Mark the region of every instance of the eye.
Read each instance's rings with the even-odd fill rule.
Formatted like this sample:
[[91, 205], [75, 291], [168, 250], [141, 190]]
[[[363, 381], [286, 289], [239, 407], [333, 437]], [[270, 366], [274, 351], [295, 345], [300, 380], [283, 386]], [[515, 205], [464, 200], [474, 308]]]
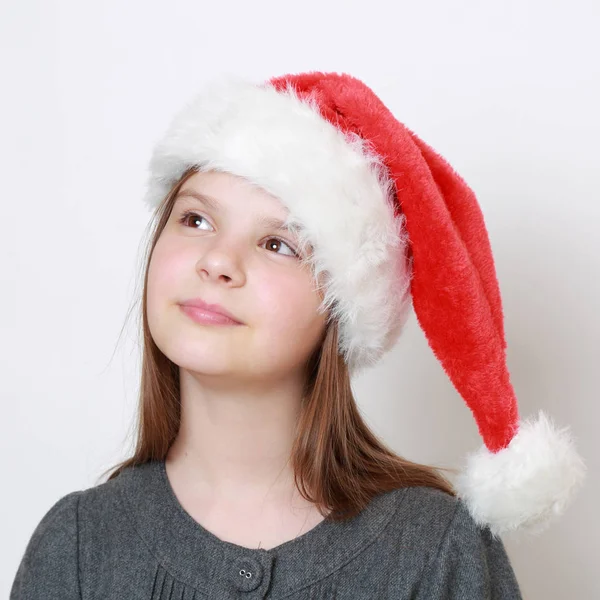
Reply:
[[[290, 251], [287, 253], [283, 253], [284, 255], [300, 257], [299, 255], [293, 247], [282, 239], [272, 236], [267, 239], [267, 247], [271, 247], [276, 246], [280, 248], [285, 247]], [[207, 221], [203, 216], [198, 214], [193, 211], [187, 210], [178, 219], [178, 223], [188, 226], [190, 222], [194, 223], [197, 222]]]
[[283, 246], [287, 247], [290, 251], [291, 252], [287, 255], [294, 256], [298, 256], [297, 252], [288, 244], [284, 241], [276, 237], [271, 237], [266, 240], [268, 241], [267, 247], [271, 247], [274, 245]]
[[197, 213], [188, 210], [184, 212], [180, 218], [178, 219], [178, 223], [183, 224], [187, 227], [189, 222], [190, 217], [194, 217], [194, 221], [199, 221], [203, 220], [206, 221], [206, 219], [202, 216], [197, 214]]

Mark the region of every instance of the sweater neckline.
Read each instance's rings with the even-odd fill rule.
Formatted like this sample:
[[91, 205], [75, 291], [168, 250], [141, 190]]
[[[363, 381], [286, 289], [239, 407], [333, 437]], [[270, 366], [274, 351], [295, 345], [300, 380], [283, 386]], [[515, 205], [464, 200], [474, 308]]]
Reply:
[[[190, 527], [197, 529], [199, 533], [209, 544], [219, 545], [225, 544], [231, 547], [237, 552], [242, 552], [246, 554], [252, 554], [254, 550], [266, 550], [258, 548], [251, 548], [223, 540], [206, 528], [189, 514], [187, 510], [182, 506], [174, 491], [166, 471], [166, 463], [164, 459], [157, 462], [158, 471], [161, 479], [161, 485], [166, 491], [169, 497], [171, 507], [176, 511], [182, 515], [184, 519], [190, 523]], [[316, 532], [312, 535], [318, 536], [319, 532], [317, 530], [328, 522], [325, 519], [303, 534], [267, 550], [273, 553], [278, 553], [285, 549], [285, 546], [305, 536], [309, 536], [312, 532]], [[309, 538], [306, 543], [311, 543]]]
[[246, 547], [221, 539], [204, 527], [185, 510], [176, 496], [167, 475], [165, 460], [153, 460], [143, 464], [127, 467], [115, 480], [138, 533], [150, 551], [174, 577], [212, 597], [216, 588], [229, 588], [252, 593], [248, 597], [262, 598], [267, 588], [271, 594], [283, 595], [323, 578], [337, 570], [376, 539], [390, 521], [405, 495], [406, 488], [383, 493], [377, 496], [356, 516], [344, 522], [335, 522], [325, 518], [312, 528], [299, 536], [268, 549]]

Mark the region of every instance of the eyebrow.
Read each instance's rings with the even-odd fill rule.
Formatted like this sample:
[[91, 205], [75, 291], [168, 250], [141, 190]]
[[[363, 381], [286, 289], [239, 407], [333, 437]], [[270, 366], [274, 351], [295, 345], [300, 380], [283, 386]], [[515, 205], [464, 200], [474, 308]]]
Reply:
[[[186, 189], [179, 192], [175, 200], [176, 203], [180, 198], [187, 197], [191, 197], [204, 204], [213, 210], [217, 211], [220, 210], [218, 201], [213, 197], [191, 190]], [[272, 228], [281, 231], [292, 232], [291, 227], [285, 225], [284, 221], [271, 217], [263, 216], [257, 220], [259, 224], [267, 228]]]

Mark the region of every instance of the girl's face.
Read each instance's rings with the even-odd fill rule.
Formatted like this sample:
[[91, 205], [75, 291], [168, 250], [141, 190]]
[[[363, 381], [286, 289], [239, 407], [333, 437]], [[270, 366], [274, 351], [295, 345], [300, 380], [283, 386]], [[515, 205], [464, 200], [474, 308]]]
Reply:
[[[292, 233], [263, 222], [264, 218], [284, 220], [288, 211], [280, 201], [266, 192], [249, 186], [246, 181], [230, 174], [212, 171], [195, 173], [181, 187], [166, 225], [157, 242], [150, 261], [147, 288], [147, 311], [149, 327], [155, 343], [168, 358], [184, 369], [208, 375], [230, 375], [240, 379], [277, 378], [299, 374], [324, 332], [327, 315], [316, 312], [322, 300], [310, 270], [294, 253], [298, 246], [297, 239]], [[196, 298], [221, 306], [243, 324], [227, 326], [199, 323], [186, 314], [179, 303]]]

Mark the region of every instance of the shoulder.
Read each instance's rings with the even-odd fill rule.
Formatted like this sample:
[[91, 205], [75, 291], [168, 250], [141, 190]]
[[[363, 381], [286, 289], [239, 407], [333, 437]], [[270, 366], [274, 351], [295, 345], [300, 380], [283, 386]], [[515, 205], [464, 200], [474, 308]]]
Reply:
[[11, 587], [10, 600], [52, 598], [79, 598], [78, 564], [76, 551], [78, 540], [78, 509], [82, 491], [73, 491], [61, 497], [50, 506], [35, 527], [27, 543]]
[[56, 500], [46, 511], [36, 526], [29, 540], [27, 550], [31, 553], [44, 552], [44, 546], [51, 542], [53, 549], [63, 546], [73, 545], [77, 531], [77, 516], [80, 497], [84, 492], [79, 490], [70, 492]]
[[36, 524], [25, 546], [11, 589], [11, 600], [26, 598], [63, 599], [80, 597], [81, 575], [81, 552], [91, 541], [105, 543], [110, 535], [109, 530], [120, 527], [128, 519], [123, 513], [118, 487], [117, 478], [88, 488], [72, 491], [61, 496], [50, 505]]
[[480, 553], [488, 550], [496, 556], [504, 554], [503, 540], [491, 533], [490, 529], [475, 522], [463, 500], [436, 488], [424, 486], [417, 486], [395, 490], [389, 493], [394, 497], [394, 511], [385, 531], [385, 535], [391, 538], [392, 542], [412, 549], [420, 554], [426, 562], [438, 560], [444, 553], [468, 555], [473, 552]]
[[483, 545], [494, 548], [504, 547], [501, 537], [493, 534], [488, 526], [478, 524], [471, 514], [466, 504], [460, 497], [451, 495], [438, 489], [420, 486], [409, 489], [404, 500], [404, 511], [410, 513], [418, 528], [426, 528], [430, 533], [436, 533], [440, 543], [443, 541], [449, 545], [461, 545], [466, 548], [473, 548]]
[[434, 543], [442, 537], [456, 518], [458, 513], [463, 511], [465, 507], [459, 498], [436, 488], [425, 486], [416, 486], [394, 490], [390, 493], [394, 499], [395, 510], [388, 527], [404, 538], [427, 539], [430, 543]]
[[61, 496], [50, 505], [43, 513], [41, 518], [37, 523], [28, 541], [26, 550], [28, 559], [34, 556], [45, 556], [51, 549], [54, 553], [62, 548], [72, 549], [77, 542], [82, 528], [87, 523], [96, 519], [104, 520], [112, 512], [117, 512], [119, 505], [119, 498], [116, 481], [112, 480], [94, 486], [69, 492]]
[[82, 519], [89, 519], [94, 513], [111, 511], [116, 505], [117, 501], [116, 485], [112, 480], [88, 488], [72, 491], [61, 496], [50, 505], [43, 513], [41, 518], [37, 523], [29, 539], [27, 549], [29, 553], [42, 553], [46, 545], [50, 544], [54, 550], [61, 546], [72, 546], [76, 541]]
[[397, 490], [397, 508], [389, 527], [394, 537], [394, 542], [405, 549], [410, 549], [414, 557], [419, 557], [420, 585], [418, 598], [442, 598], [449, 589], [458, 597], [473, 597], [507, 599], [521, 599], [519, 587], [512, 565], [501, 538], [492, 534], [489, 527], [480, 525], [473, 518], [463, 500], [437, 489], [422, 486]]
[[396, 495], [396, 510], [395, 519], [400, 520], [405, 524], [410, 521], [415, 531], [421, 531], [425, 529], [445, 534], [452, 533], [466, 538], [470, 537], [490, 534], [488, 527], [480, 525], [474, 520], [468, 509], [466, 504], [460, 497], [449, 494], [439, 489], [426, 486], [416, 486], [395, 490], [389, 493]]

